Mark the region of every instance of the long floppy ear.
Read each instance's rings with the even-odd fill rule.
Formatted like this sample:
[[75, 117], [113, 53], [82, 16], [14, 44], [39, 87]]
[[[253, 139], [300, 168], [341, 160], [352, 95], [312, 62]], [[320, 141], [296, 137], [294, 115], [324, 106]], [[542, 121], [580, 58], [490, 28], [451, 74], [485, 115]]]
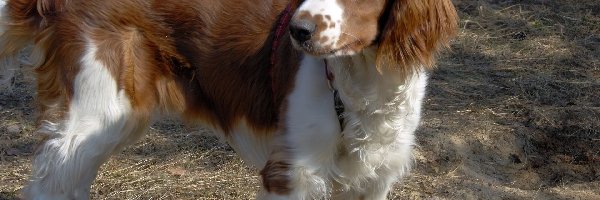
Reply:
[[435, 62], [434, 57], [441, 47], [448, 47], [448, 41], [456, 34], [458, 23], [458, 17], [451, 0], [393, 0], [387, 5], [392, 7], [388, 10], [387, 21], [383, 22], [384, 29], [380, 34], [380, 39], [379, 48], [377, 54], [377, 68], [390, 67], [396, 68], [404, 74], [408, 74], [423, 67], [428, 68], [432, 68]]

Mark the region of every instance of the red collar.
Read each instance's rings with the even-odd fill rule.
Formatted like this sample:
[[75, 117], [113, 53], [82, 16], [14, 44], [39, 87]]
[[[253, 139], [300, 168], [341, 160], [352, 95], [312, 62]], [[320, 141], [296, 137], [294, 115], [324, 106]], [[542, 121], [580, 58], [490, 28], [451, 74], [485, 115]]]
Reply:
[[288, 27], [289, 24], [293, 15], [293, 13], [297, 5], [296, 5], [298, 0], [292, 0], [287, 6], [280, 16], [277, 22], [277, 27], [274, 34], [274, 39], [272, 44], [271, 53], [271, 65], [275, 65], [276, 63], [276, 52], [279, 46], [280, 41]]
[[277, 22], [277, 28], [275, 29], [274, 38], [272, 44], [270, 58], [270, 65], [271, 86], [273, 98], [274, 102], [276, 102], [277, 83], [276, 82], [275, 66], [277, 63], [277, 58], [276, 53], [281, 39], [285, 34], [292, 17], [295, 10], [298, 5], [298, 0], [291, 0], [283, 12], [281, 13]]

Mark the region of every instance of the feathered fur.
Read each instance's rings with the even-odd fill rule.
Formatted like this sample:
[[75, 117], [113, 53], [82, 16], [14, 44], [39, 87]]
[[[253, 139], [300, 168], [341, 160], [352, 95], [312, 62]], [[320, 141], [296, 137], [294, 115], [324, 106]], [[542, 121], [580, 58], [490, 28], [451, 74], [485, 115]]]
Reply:
[[[162, 114], [179, 115], [188, 122], [201, 124], [211, 128], [234, 148], [244, 160], [261, 169], [263, 184], [258, 199], [385, 199], [394, 182], [408, 174], [411, 165], [415, 131], [419, 123], [422, 99], [425, 94], [427, 70], [434, 66], [435, 55], [456, 32], [457, 16], [450, 0], [378, 0], [366, 1], [344, 0], [301, 0], [293, 12], [289, 28], [304, 28], [303, 36], [275, 35], [280, 16], [284, 16], [289, 0], [258, 1], [238, 0], [205, 1], [199, 0], [9, 0], [0, 7], [0, 84], [7, 84], [18, 65], [19, 50], [32, 45], [31, 61], [37, 78], [38, 132], [44, 139], [36, 152], [30, 182], [24, 190], [25, 199], [86, 199], [98, 169], [111, 155], [140, 138], [151, 119]], [[330, 86], [338, 90], [345, 109], [341, 126], [334, 108], [334, 96]], [[327, 80], [327, 74], [333, 74], [334, 80]]]

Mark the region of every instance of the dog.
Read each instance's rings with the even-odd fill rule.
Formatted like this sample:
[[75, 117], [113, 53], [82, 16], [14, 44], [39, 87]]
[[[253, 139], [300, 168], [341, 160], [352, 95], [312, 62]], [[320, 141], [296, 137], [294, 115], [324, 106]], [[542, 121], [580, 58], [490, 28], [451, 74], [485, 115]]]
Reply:
[[99, 168], [111, 155], [140, 138], [153, 118], [167, 114], [180, 116], [187, 122], [209, 127], [231, 145], [244, 161], [261, 170], [263, 186], [257, 195], [257, 199], [386, 199], [393, 184], [408, 174], [413, 158], [414, 133], [419, 124], [428, 71], [435, 65], [435, 57], [456, 33], [458, 17], [451, 0], [223, 0], [217, 1], [183, 0], [8, 0], [0, 11], [0, 56], [3, 71], [9, 71], [19, 63], [15, 60], [20, 50], [32, 44], [31, 62], [37, 79], [38, 133], [44, 137], [34, 156], [32, 174], [22, 194], [27, 199], [88, 199], [90, 189]]

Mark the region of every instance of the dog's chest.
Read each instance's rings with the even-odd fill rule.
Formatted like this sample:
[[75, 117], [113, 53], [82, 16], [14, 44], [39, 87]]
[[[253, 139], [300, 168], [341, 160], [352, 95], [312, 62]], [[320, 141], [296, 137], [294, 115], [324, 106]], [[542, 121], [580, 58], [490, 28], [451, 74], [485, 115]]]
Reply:
[[346, 143], [353, 143], [357, 141], [366, 139], [380, 143], [390, 143], [397, 139], [402, 132], [411, 132], [418, 124], [420, 116], [421, 102], [425, 92], [426, 82], [427, 77], [425, 72], [417, 72], [408, 76], [402, 76], [397, 71], [382, 69], [378, 70], [375, 64], [375, 53], [371, 51], [366, 51], [362, 54], [342, 59], [331, 60], [331, 69], [335, 76], [333, 86], [337, 90], [344, 105], [344, 111], [343, 115], [344, 125], [343, 130]]

